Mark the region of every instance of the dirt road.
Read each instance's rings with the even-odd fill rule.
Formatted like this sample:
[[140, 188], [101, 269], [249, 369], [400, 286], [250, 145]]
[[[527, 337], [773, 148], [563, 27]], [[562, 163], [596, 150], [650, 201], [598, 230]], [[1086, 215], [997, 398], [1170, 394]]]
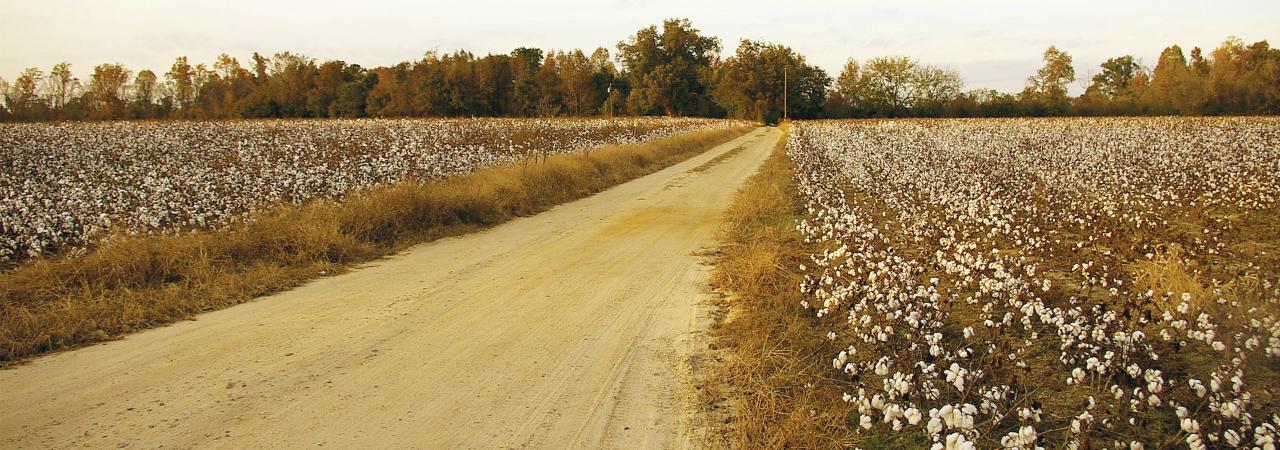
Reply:
[[[686, 419], [683, 354], [703, 322], [706, 270], [694, 252], [712, 245], [722, 212], [743, 180], [756, 171], [780, 136], [779, 130], [762, 128], [693, 159], [594, 196], [481, 232], [422, 245], [346, 274], [319, 279], [300, 288], [109, 343], [39, 358], [32, 363], [0, 372], [0, 448], [102, 447], [163, 448], [329, 447], [334, 448], [666, 448], [687, 446], [695, 440]], [[708, 167], [704, 164], [725, 153], [732, 155]]]

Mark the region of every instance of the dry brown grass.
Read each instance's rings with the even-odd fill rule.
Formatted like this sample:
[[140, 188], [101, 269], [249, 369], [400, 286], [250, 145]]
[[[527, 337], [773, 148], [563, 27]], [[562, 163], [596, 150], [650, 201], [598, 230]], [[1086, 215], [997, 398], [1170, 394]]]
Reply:
[[[1212, 296], [1211, 290], [1204, 285], [1197, 274], [1193, 272], [1184, 259], [1181, 246], [1172, 244], [1149, 259], [1136, 262], [1129, 268], [1138, 287], [1149, 289], [1160, 294], [1167, 292], [1172, 293], [1191, 293], [1193, 297], [1193, 306], [1200, 308], [1204, 302], [1209, 302]], [[1163, 308], [1172, 309], [1177, 303], [1161, 304]]]
[[851, 443], [846, 420], [850, 407], [840, 399], [842, 392], [834, 381], [826, 378], [823, 361], [829, 361], [830, 345], [800, 305], [803, 296], [797, 289], [803, 276], [797, 269], [811, 249], [794, 228], [803, 208], [792, 179], [794, 167], [780, 144], [772, 156], [740, 190], [728, 212], [723, 239], [725, 243], [716, 257], [712, 285], [729, 296], [722, 307], [728, 309], [727, 316], [714, 328], [712, 346], [721, 362], [709, 377], [723, 384], [707, 386], [703, 395], [709, 403], [727, 397], [729, 413], [725, 428], [712, 438], [711, 446], [731, 448], [845, 448]]
[[737, 155], [746, 149], [745, 143], [744, 145], [740, 145], [709, 160], [692, 169], [691, 172], [699, 173], [704, 172], [726, 160]]
[[352, 264], [377, 258], [414, 244], [463, 233], [541, 211], [667, 167], [745, 133], [746, 129], [697, 132], [637, 145], [611, 147], [584, 154], [550, 156], [535, 163], [490, 168], [469, 175], [428, 182], [408, 182], [356, 194], [343, 203], [318, 201], [299, 206], [286, 206], [258, 215], [254, 220], [229, 229], [170, 236], [113, 239], [83, 256], [39, 259], [0, 275], [0, 364], [7, 364], [46, 352], [93, 343], [189, 317], [200, 312], [222, 308], [294, 286], [314, 277], [343, 271]]

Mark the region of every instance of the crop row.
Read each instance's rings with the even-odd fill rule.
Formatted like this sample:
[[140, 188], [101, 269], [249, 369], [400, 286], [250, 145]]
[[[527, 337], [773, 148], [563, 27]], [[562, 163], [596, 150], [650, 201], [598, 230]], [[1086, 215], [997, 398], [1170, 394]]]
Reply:
[[1280, 203], [1280, 120], [1256, 118], [1188, 119], [1120, 119], [810, 122], [795, 124], [787, 146], [808, 211], [797, 229], [822, 250], [803, 265], [805, 304], [829, 335], [832, 373], [843, 387], [850, 412], [849, 429], [904, 445], [940, 448], [1275, 448], [1280, 431]]
[[300, 203], [314, 198], [339, 199], [355, 190], [411, 179], [432, 179], [549, 154], [587, 150], [608, 145], [636, 143], [697, 130], [740, 126], [741, 122], [701, 119], [634, 118], [602, 119], [309, 120], [220, 122], [12, 124], [0, 125], [0, 260], [23, 259], [52, 251], [81, 249], [98, 237], [111, 232], [141, 233], [170, 232], [217, 227], [249, 216], [257, 209], [281, 202]]

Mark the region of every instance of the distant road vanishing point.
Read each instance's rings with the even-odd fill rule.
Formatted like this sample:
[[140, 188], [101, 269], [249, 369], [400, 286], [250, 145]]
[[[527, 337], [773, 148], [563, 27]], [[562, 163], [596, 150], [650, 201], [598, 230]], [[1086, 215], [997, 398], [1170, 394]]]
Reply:
[[192, 448], [306, 447], [349, 448], [675, 448], [692, 445], [681, 356], [705, 321], [706, 270], [695, 253], [714, 244], [715, 232], [734, 192], [766, 159], [782, 135], [777, 128], [761, 128], [682, 163], [584, 199], [470, 235], [423, 244], [344, 274], [318, 279], [296, 289], [105, 344], [45, 356], [0, 373], [0, 447], [7, 448]]

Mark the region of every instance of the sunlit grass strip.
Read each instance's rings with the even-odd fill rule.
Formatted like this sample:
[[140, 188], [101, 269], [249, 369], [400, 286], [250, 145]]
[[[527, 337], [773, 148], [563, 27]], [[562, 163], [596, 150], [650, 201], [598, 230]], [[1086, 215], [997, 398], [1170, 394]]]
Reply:
[[716, 257], [712, 285], [729, 296], [726, 301], [727, 317], [714, 328], [712, 347], [720, 350], [723, 361], [708, 378], [725, 382], [723, 386], [708, 386], [707, 399], [727, 398], [730, 412], [725, 428], [713, 439], [712, 446], [730, 448], [844, 448], [849, 434], [845, 421], [851, 408], [842, 400], [839, 386], [824, 380], [825, 338], [800, 304], [804, 297], [797, 289], [804, 277], [797, 269], [809, 253], [809, 246], [794, 226], [803, 213], [803, 202], [799, 199], [794, 182], [794, 165], [780, 147], [740, 190], [727, 214], [723, 246]]

